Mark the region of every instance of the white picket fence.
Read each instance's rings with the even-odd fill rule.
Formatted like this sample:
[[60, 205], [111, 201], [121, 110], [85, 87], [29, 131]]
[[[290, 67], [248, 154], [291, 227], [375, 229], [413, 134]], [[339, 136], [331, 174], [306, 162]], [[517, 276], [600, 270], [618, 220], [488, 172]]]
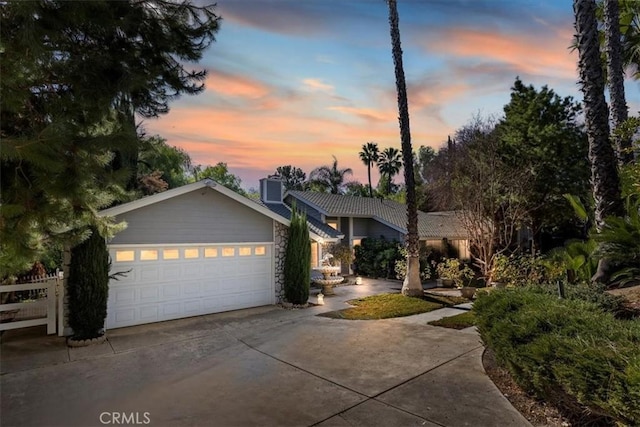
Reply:
[[57, 333], [56, 322], [59, 313], [60, 321], [62, 316], [61, 303], [61, 297], [63, 289], [63, 275], [61, 271], [57, 274], [32, 278], [28, 283], [0, 286], [0, 302], [14, 299], [19, 301], [0, 304], [0, 331], [16, 329], [40, 325], [47, 325], [47, 334], [53, 334]]

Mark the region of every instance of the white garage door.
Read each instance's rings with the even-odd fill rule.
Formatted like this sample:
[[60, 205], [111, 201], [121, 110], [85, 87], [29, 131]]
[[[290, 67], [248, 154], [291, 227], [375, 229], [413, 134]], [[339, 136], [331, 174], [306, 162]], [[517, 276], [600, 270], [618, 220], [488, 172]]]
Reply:
[[111, 273], [123, 272], [125, 274], [110, 281], [106, 328], [110, 329], [258, 306], [275, 303], [273, 272], [273, 243], [246, 243], [240, 244], [190, 245], [147, 245], [143, 246], [115, 245], [110, 247], [112, 262]]

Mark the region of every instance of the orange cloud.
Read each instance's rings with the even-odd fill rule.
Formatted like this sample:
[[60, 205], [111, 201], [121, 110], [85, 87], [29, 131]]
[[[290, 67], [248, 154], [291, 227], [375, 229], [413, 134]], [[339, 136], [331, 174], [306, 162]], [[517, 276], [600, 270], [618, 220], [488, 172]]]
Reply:
[[367, 108], [363, 108], [343, 106], [333, 106], [326, 109], [343, 113], [355, 116], [368, 121], [375, 121], [386, 122], [393, 121], [397, 117], [397, 113], [392, 113], [385, 111], [380, 111], [375, 109]]
[[570, 51], [571, 38], [567, 36], [567, 32], [560, 33], [552, 31], [549, 37], [532, 39], [526, 36], [514, 34], [502, 34], [493, 32], [460, 28], [450, 28], [442, 31], [437, 43], [430, 44], [422, 43], [423, 47], [428, 50], [461, 57], [469, 57], [480, 58], [486, 61], [497, 61], [514, 66], [517, 71], [535, 75], [552, 74], [575, 79], [576, 71], [576, 53]]
[[257, 80], [242, 76], [235, 75], [218, 70], [213, 70], [207, 77], [205, 84], [208, 91], [212, 91], [230, 97], [236, 97], [252, 99], [262, 98], [270, 93], [269, 87], [265, 84]]

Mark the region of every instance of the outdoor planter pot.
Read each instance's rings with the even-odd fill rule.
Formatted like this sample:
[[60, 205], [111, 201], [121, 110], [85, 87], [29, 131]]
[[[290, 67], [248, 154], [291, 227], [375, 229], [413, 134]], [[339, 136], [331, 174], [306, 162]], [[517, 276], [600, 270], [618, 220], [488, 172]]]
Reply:
[[458, 289], [460, 289], [462, 297], [469, 299], [471, 299], [474, 297], [476, 290], [476, 288], [474, 287], [462, 287]]
[[439, 278], [441, 279], [437, 279], [437, 286], [440, 287], [454, 288], [454, 283], [453, 279], [445, 278]]

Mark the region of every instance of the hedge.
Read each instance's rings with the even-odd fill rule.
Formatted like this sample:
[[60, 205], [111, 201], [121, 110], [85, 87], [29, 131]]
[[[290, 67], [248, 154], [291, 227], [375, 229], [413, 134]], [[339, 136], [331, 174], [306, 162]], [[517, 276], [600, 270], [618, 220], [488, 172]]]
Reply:
[[493, 350], [499, 363], [508, 368], [517, 383], [540, 398], [554, 403], [576, 418], [588, 414], [625, 425], [640, 425], [640, 319], [622, 321], [592, 302], [557, 298], [538, 289], [526, 288], [515, 289], [497, 290], [480, 296], [473, 306], [477, 326], [484, 343]]

